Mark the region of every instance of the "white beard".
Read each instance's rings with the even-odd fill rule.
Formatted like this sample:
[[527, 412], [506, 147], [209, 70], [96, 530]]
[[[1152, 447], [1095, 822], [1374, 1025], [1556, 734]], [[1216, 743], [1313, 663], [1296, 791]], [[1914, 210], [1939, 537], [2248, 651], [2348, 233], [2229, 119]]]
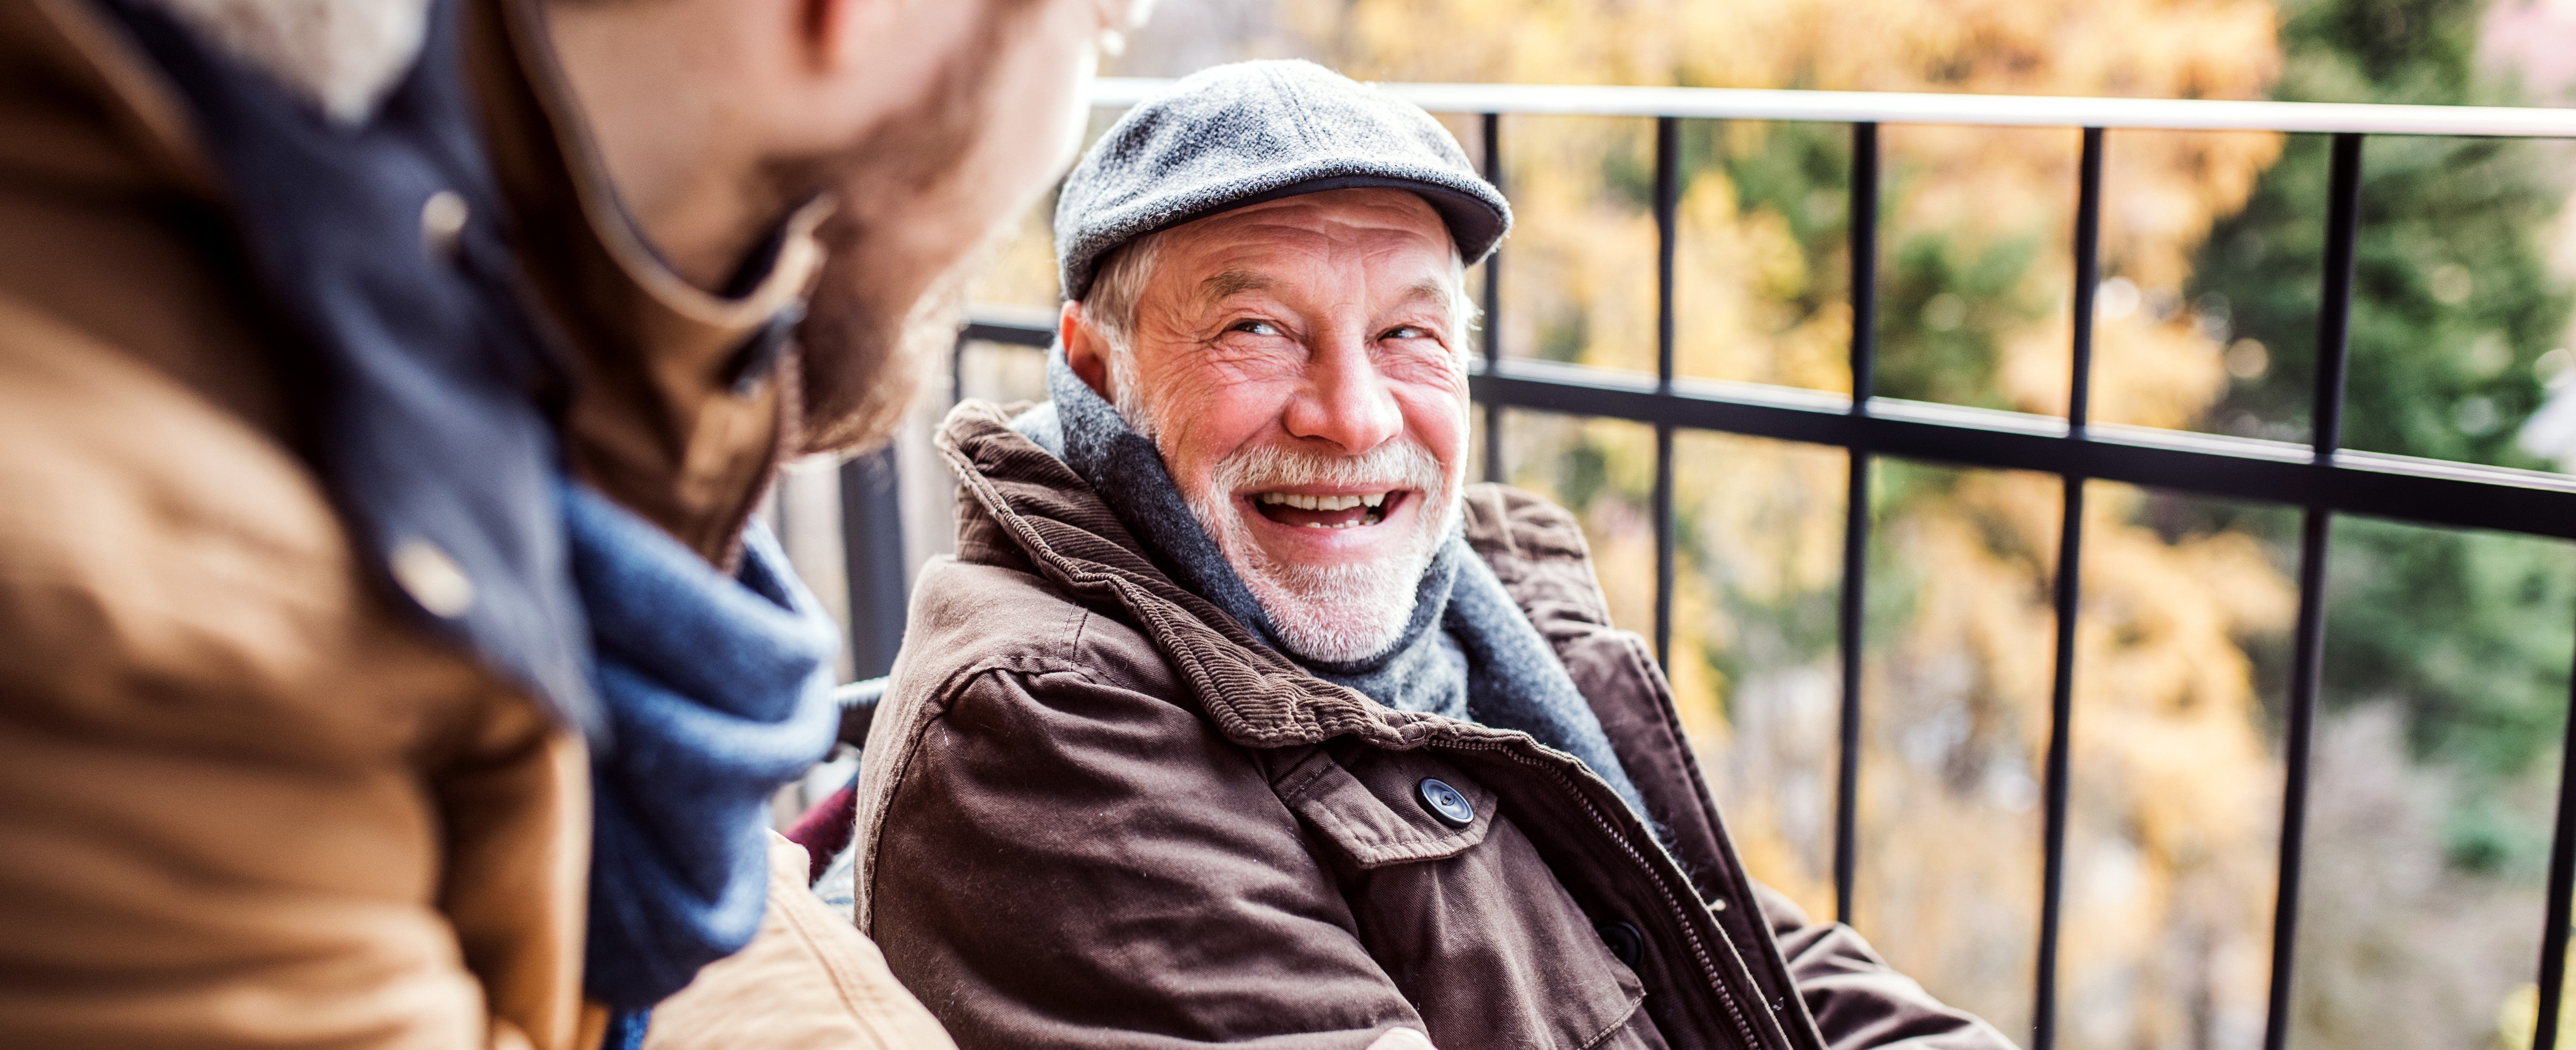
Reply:
[[[1399, 641], [1414, 614], [1419, 583], [1462, 512], [1460, 486], [1423, 446], [1406, 436], [1359, 457], [1330, 456], [1269, 446], [1244, 450], [1215, 465], [1204, 484], [1181, 483], [1185, 502], [1269, 617], [1279, 641], [1300, 657], [1326, 663], [1345, 663], [1379, 655]], [[1255, 542], [1231, 494], [1303, 484], [1367, 485], [1420, 491], [1424, 504], [1415, 514], [1416, 532], [1390, 554], [1370, 563], [1308, 566], [1278, 561]]]

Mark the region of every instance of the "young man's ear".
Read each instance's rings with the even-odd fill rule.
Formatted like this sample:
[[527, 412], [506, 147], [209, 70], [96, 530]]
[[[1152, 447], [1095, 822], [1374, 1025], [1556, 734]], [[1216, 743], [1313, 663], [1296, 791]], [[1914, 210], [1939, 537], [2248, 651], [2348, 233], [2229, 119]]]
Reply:
[[1107, 356], [1110, 350], [1105, 340], [1086, 320], [1081, 301], [1068, 301], [1063, 305], [1059, 322], [1059, 339], [1065, 350], [1069, 366], [1080, 379], [1104, 400], [1116, 403], [1115, 393], [1111, 386]]

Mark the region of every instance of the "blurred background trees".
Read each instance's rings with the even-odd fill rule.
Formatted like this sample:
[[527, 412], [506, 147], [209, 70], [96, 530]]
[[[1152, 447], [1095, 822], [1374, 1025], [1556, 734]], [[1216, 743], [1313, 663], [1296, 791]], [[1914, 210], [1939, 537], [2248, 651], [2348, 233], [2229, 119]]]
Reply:
[[[2479, 1048], [2527, 1039], [2550, 808], [2576, 635], [2576, 563], [2562, 544], [2344, 519], [2333, 544], [2326, 685], [2315, 766], [2295, 1046]], [[1360, 78], [2433, 103], [2518, 103], [2528, 89], [2482, 52], [2481, 31], [2506, 15], [2555, 26], [2518, 0], [2253, 0], [1167, 0], [1112, 73], [1165, 76], [1240, 57], [1307, 57]], [[2062, 1046], [2101, 1049], [2259, 1046], [2268, 969], [2297, 516], [2291, 508], [2223, 504], [2096, 482], [2088, 492], [2062, 973]], [[1876, 468], [1857, 924], [1899, 966], [2018, 1037], [2027, 1034], [2038, 902], [2041, 757], [2047, 744], [2059, 480], [1881, 459]], [[2552, 381], [2570, 377], [2568, 272], [2557, 256], [2569, 154], [2555, 144], [2381, 137], [2367, 143], [2346, 446], [2530, 469], [2576, 458], [2576, 398], [2551, 423]], [[2306, 441], [2324, 222], [2327, 143], [2314, 135], [2112, 132], [2108, 139], [2093, 415], [2100, 422]], [[1687, 431], [1676, 439], [1681, 579], [1669, 672], [1755, 874], [1829, 915], [1844, 456], [1839, 451]], [[1885, 127], [1878, 393], [1979, 408], [2062, 415], [2069, 358], [2075, 130]], [[1683, 124], [1677, 361], [1689, 377], [1848, 392], [1848, 128], [1697, 120]], [[1650, 121], [1505, 118], [1503, 179], [1521, 220], [1503, 255], [1503, 308], [1486, 326], [1506, 354], [1650, 371], [1656, 354]], [[1651, 626], [1653, 433], [1641, 425], [1513, 412], [1504, 423], [1507, 472], [1583, 515], [1620, 623]], [[1044, 215], [1034, 215], [980, 290], [985, 302], [1054, 305]], [[1476, 122], [1451, 122], [1474, 152]]]

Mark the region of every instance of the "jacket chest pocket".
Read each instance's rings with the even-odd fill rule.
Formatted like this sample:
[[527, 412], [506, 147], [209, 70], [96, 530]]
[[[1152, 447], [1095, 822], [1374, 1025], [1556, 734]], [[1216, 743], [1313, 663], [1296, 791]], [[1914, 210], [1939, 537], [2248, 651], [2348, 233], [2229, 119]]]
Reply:
[[1540, 852], [1500, 809], [1495, 793], [1454, 765], [1428, 753], [1316, 749], [1274, 778], [1282, 799], [1309, 829], [1318, 862], [1334, 871], [1364, 946], [1422, 1016], [1436, 1045], [1447, 1047], [1516, 1046], [1577, 1048], [1664, 1046], [1639, 1008], [1642, 985], [1542, 860]]

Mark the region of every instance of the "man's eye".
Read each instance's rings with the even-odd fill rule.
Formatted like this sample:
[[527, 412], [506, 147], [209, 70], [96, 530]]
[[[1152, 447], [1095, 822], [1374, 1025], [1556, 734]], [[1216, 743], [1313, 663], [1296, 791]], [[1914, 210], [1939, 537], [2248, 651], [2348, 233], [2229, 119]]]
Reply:
[[1429, 333], [1423, 329], [1415, 326], [1399, 326], [1386, 332], [1381, 339], [1404, 339], [1427, 338]]
[[1269, 322], [1256, 320], [1244, 320], [1232, 325], [1230, 330], [1265, 336], [1279, 334], [1278, 329]]

